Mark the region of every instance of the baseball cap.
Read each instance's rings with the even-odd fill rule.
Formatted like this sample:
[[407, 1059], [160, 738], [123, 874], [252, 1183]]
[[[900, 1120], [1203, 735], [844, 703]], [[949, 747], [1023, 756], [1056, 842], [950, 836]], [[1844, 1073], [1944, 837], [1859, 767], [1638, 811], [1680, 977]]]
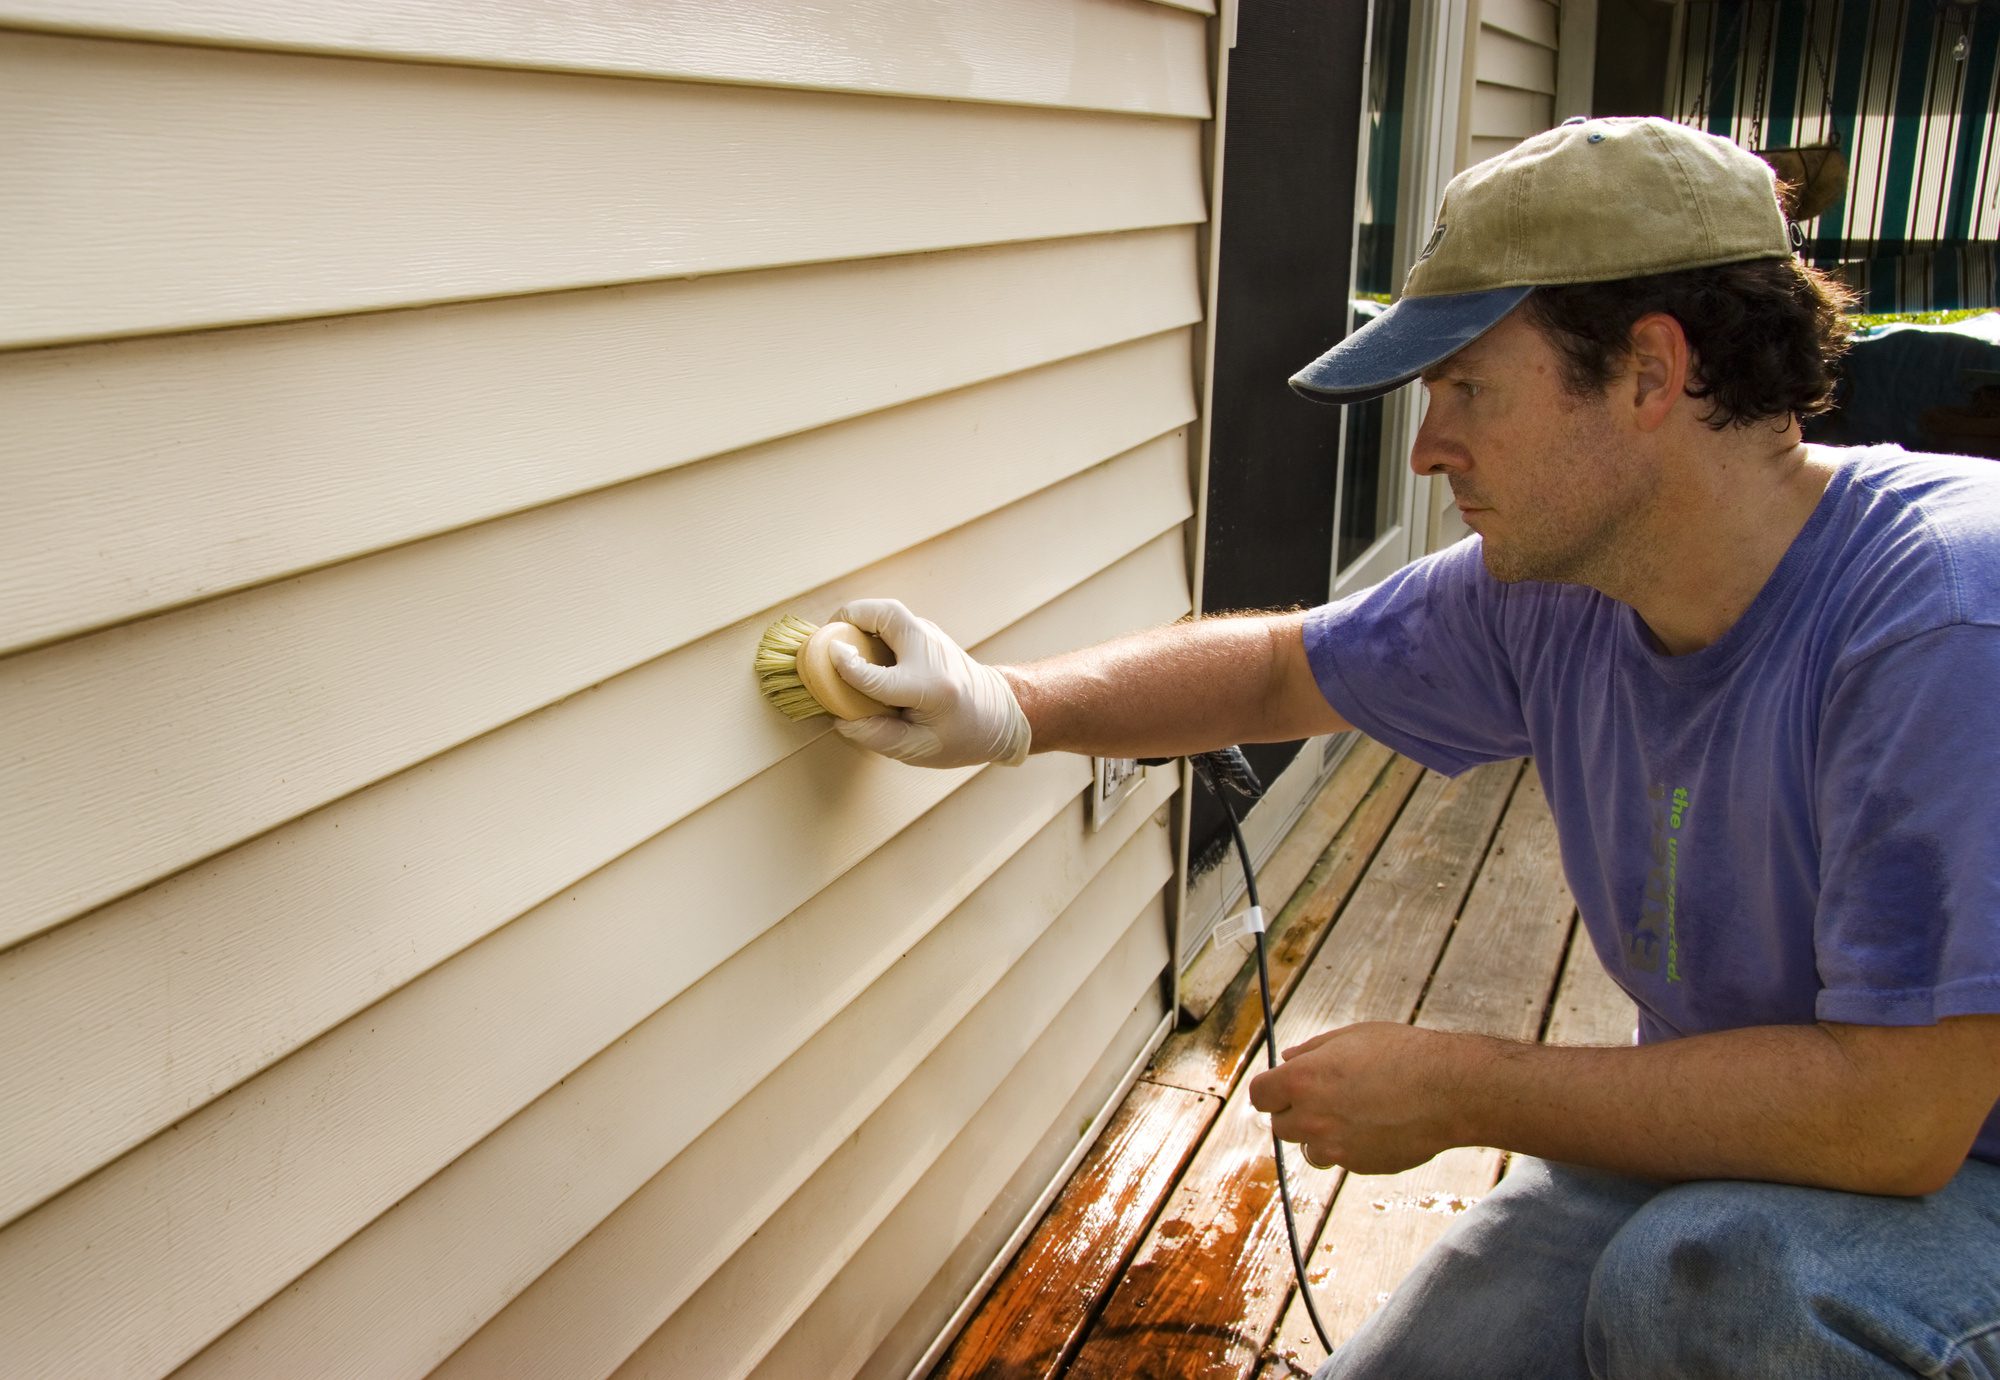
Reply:
[[1388, 393], [1485, 334], [1539, 286], [1618, 280], [1754, 259], [1790, 257], [1793, 248], [1769, 165], [1727, 139], [1655, 117], [1574, 118], [1458, 174], [1448, 185], [1433, 228], [1397, 302], [1290, 378], [1292, 388], [1317, 401], [1354, 404]]

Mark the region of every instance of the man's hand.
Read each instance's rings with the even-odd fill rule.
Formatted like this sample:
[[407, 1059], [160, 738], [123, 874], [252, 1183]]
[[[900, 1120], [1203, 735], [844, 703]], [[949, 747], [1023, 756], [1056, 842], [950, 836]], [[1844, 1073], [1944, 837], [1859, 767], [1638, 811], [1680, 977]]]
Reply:
[[1252, 1081], [1252, 1105], [1270, 1112], [1279, 1137], [1305, 1143], [1314, 1160], [1368, 1173], [1400, 1171], [1455, 1145], [1482, 1145], [1662, 1181], [1736, 1177], [1891, 1196], [1937, 1192], [1958, 1171], [2000, 1093], [2000, 1015], [1949, 1017], [1932, 1026], [1884, 1027], [1832, 1024], [1751, 1027], [1618, 1048], [1555, 1047], [1384, 1024], [1350, 1026], [1289, 1049], [1283, 1066]]
[[897, 658], [894, 666], [874, 667], [848, 647], [836, 644], [832, 649], [835, 668], [844, 680], [873, 698], [901, 710], [899, 717], [880, 716], [836, 723], [837, 729], [849, 740], [903, 762], [941, 768], [989, 762], [1017, 765], [1030, 754], [1030, 726], [1004, 676], [972, 658], [932, 622], [916, 617], [898, 600], [853, 601], [833, 616], [883, 638]]
[[1420, 1164], [1453, 1145], [1454, 1054], [1461, 1037], [1400, 1024], [1376, 1022], [1354, 1025], [1320, 1035], [1284, 1051], [1281, 1066], [1257, 1075], [1250, 1084], [1253, 1107], [1269, 1113], [1279, 1139], [1301, 1143], [1314, 1163], [1341, 1165], [1356, 1173], [1377, 1174], [1397, 1172]]

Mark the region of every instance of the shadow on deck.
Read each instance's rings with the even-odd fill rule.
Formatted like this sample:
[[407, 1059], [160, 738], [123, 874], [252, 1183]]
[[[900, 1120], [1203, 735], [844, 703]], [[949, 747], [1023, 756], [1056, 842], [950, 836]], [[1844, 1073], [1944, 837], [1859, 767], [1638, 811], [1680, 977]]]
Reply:
[[[1324, 1357], [1296, 1296], [1265, 1121], [1249, 1106], [1246, 1073], [1264, 1065], [1261, 1017], [1253, 965], [1246, 961], [1200, 1022], [1168, 1038], [1089, 1154], [933, 1372], [933, 1378], [1278, 1377], [1309, 1374]], [[1623, 1044], [1631, 1038], [1633, 1007], [1606, 977], [1579, 928], [1558, 861], [1554, 827], [1534, 773], [1519, 762], [1482, 767], [1451, 781], [1362, 742], [1328, 781], [1301, 827], [1317, 859], [1272, 926], [1269, 942], [1281, 1048], [1323, 1030], [1364, 1020], [1412, 1021], [1424, 1027], [1568, 1044]], [[1355, 1176], [1311, 1169], [1293, 1152], [1286, 1161], [1316, 1301], [1336, 1344], [1354, 1332], [1453, 1218], [1497, 1183], [1506, 1158], [1496, 1150], [1462, 1147], [1397, 1176]]]

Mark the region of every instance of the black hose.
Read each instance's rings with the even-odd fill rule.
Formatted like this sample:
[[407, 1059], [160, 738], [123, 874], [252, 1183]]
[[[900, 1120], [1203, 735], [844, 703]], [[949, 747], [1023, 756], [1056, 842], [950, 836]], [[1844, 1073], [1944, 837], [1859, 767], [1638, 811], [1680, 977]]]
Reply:
[[[1190, 757], [1196, 774], [1225, 811], [1243, 871], [1249, 905], [1260, 914], [1262, 909], [1250, 855], [1234, 805], [1228, 797], [1231, 791], [1256, 800], [1263, 789], [1239, 747], [1232, 747]], [[1272, 1132], [1273, 1152], [1280, 1198], [1301, 1300], [1321, 1343], [1329, 1355], [1334, 1350], [1327, 1330], [1312, 1298], [1285, 1169], [1283, 1149], [1274, 1127]], [[1278, 1067], [1275, 1025], [1265, 932], [1261, 924], [1253, 929], [1261, 1001], [1264, 1019], [1267, 1067]]]

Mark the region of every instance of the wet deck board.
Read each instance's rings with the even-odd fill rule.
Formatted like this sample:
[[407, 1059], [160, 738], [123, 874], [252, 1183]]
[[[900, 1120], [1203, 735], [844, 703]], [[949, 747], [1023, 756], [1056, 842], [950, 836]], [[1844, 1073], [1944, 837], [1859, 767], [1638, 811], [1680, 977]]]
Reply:
[[[1487, 1148], [1459, 1147], [1399, 1175], [1347, 1177], [1307, 1266], [1319, 1312], [1336, 1346], [1345, 1341], [1379, 1308], [1422, 1253], [1469, 1207], [1493, 1187], [1500, 1175], [1504, 1156]], [[1282, 1320], [1265, 1353], [1277, 1375], [1309, 1375], [1327, 1356], [1293, 1290]]]
[[[1200, 1026], [1170, 1038], [1133, 1094], [1156, 1112], [1168, 1092], [1199, 1099], [1200, 1147], [1187, 1155], [1182, 1126], [1159, 1153], [1183, 1163], [1173, 1184], [1147, 1172], [1136, 1145], [1114, 1152], [1087, 1188], [1088, 1161], [934, 1375], [999, 1377], [1284, 1376], [1307, 1374], [1323, 1355], [1298, 1304], [1271, 1164], [1268, 1123], [1248, 1106], [1246, 1069], [1264, 1066], [1255, 978], [1246, 965]], [[1281, 991], [1280, 1044], [1362, 1019], [1414, 1020], [1424, 1026], [1568, 1043], [1626, 1043], [1633, 1009], [1595, 962], [1561, 878], [1552, 824], [1533, 772], [1502, 763], [1448, 782], [1398, 757], [1377, 769], [1337, 831], [1273, 928], [1273, 979]], [[1402, 1175], [1346, 1178], [1287, 1159], [1322, 1314], [1339, 1341], [1359, 1326], [1455, 1215], [1453, 1208], [1490, 1190], [1504, 1163], [1498, 1151], [1463, 1147]], [[1088, 1219], [1090, 1194], [1112, 1194], [1129, 1176], [1117, 1245], [1097, 1244], [1073, 1225]]]
[[1098, 1141], [933, 1373], [940, 1380], [969, 1380], [973, 1377], [1037, 1380], [1061, 1375], [1103, 1298], [1120, 1275], [1165, 1196], [1222, 1105], [1219, 1098], [1141, 1081], [1126, 1098]]
[[[1261, 1007], [1246, 954], [1238, 956], [1238, 970], [1200, 1025], [1178, 1032], [1165, 1042], [1126, 1105], [1144, 1107], [1143, 1122], [1128, 1117], [1129, 1138], [1116, 1122], [1105, 1131], [1109, 1146], [1093, 1152], [1016, 1255], [935, 1370], [933, 1377], [1038, 1377], [1059, 1375], [1172, 1188], [1187, 1155], [1208, 1129], [1261, 1039]], [[1365, 741], [1352, 750], [1307, 811], [1309, 820], [1345, 811], [1320, 838], [1323, 852], [1295, 875], [1300, 883], [1271, 926], [1269, 960], [1278, 1003], [1283, 1001], [1376, 854], [1423, 772], [1416, 764]], [[1176, 1104], [1185, 1107], [1186, 1122], [1158, 1128], [1157, 1115]], [[1146, 1135], [1156, 1137], [1158, 1159], [1149, 1154]], [[1171, 1173], [1153, 1172], [1173, 1154]]]
[[[1442, 955], [1414, 1024], [1423, 1027], [1533, 1041], [1541, 1030], [1574, 924], [1574, 905], [1562, 875], [1553, 821], [1533, 772], [1518, 787], [1474, 889]], [[1320, 1314], [1336, 1346], [1346, 1339], [1382, 1304], [1404, 1274], [1461, 1213], [1491, 1189], [1501, 1173], [1503, 1156], [1496, 1150], [1461, 1146], [1401, 1174], [1347, 1177], [1307, 1266]], [[1302, 1306], [1294, 1296], [1270, 1348], [1294, 1369], [1308, 1373], [1326, 1358]]]
[[[1275, 1006], [1282, 1007], [1295, 988], [1331, 924], [1347, 903], [1417, 785], [1423, 770], [1408, 759], [1383, 755], [1368, 759], [1376, 769], [1373, 780], [1359, 796], [1347, 821], [1334, 835], [1301, 886], [1272, 923], [1266, 944]], [[1145, 1074], [1150, 1080], [1201, 1092], [1226, 1095], [1262, 1047], [1262, 1010], [1255, 969], [1246, 947], [1238, 956], [1238, 971], [1201, 1024], [1169, 1037]]]
[[[1080, 1380], [1145, 1374], [1163, 1380], [1184, 1376], [1243, 1374], [1254, 1368], [1288, 1294], [1291, 1267], [1270, 1155], [1269, 1124], [1249, 1106], [1247, 1079], [1235, 1088], [1217, 1125], [1196, 1155], [1122, 1282], [1113, 1291], [1068, 1374]], [[1279, 1018], [1280, 1045], [1359, 1020], [1409, 1020], [1521, 772], [1519, 763], [1480, 768], [1454, 781], [1426, 775]], [[1303, 1238], [1316, 1234], [1338, 1175], [1309, 1169], [1295, 1159], [1294, 1202]]]
[[[1088, 1333], [1067, 1376], [1072, 1380], [1241, 1373], [1257, 1361], [1264, 1338], [1244, 1326], [1246, 1309], [1264, 1300], [1274, 1312], [1285, 1296], [1292, 1272], [1276, 1187], [1269, 1124], [1248, 1102], [1247, 1081], [1232, 1095], [1188, 1171]], [[1293, 1156], [1290, 1188], [1303, 1232], [1323, 1217], [1338, 1174], [1305, 1169]]]

